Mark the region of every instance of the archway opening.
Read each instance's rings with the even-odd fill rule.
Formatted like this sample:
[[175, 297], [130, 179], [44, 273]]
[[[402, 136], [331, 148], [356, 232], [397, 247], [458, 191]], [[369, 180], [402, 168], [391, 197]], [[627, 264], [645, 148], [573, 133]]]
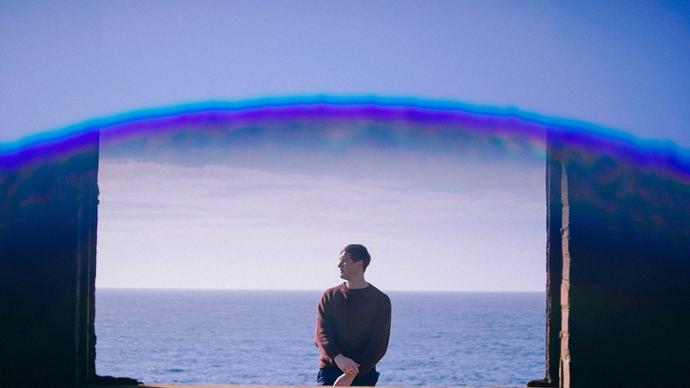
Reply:
[[[194, 120], [165, 120], [139, 123], [139, 134], [103, 133], [99, 176], [100, 196], [96, 331], [98, 338], [96, 370], [99, 375], [127, 375], [148, 382], [312, 385], [318, 352], [313, 345], [314, 313], [320, 290], [337, 284], [337, 254], [344, 244], [360, 241], [370, 248], [374, 259], [367, 278], [391, 296], [394, 314], [390, 348], [380, 364], [383, 385], [521, 385], [544, 372], [544, 342], [545, 154], [534, 137], [509, 132], [503, 123], [458, 123], [419, 113], [423, 119], [388, 108], [389, 116], [311, 114], [287, 117], [278, 110], [275, 114], [234, 116], [232, 120], [213, 115]], [[295, 362], [295, 373], [267, 374], [264, 365], [273, 365], [282, 358]], [[453, 370], [440, 380], [438, 370]]]

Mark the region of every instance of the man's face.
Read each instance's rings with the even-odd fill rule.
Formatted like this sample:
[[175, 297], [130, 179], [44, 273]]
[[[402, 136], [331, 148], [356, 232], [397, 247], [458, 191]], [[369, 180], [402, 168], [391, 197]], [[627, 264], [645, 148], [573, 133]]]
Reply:
[[351, 258], [349, 253], [341, 252], [339, 260], [338, 268], [340, 269], [340, 276], [342, 279], [349, 280], [353, 279], [354, 275], [358, 275], [363, 273], [363, 267], [362, 269], [363, 261], [353, 262]]

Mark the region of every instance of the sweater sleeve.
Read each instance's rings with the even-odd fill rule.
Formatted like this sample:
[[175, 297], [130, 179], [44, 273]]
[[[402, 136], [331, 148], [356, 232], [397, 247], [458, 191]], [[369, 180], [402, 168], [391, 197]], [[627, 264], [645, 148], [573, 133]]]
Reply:
[[315, 340], [315, 344], [323, 354], [327, 355], [332, 360], [341, 353], [335, 342], [335, 332], [332, 319], [332, 302], [330, 297], [326, 291], [322, 295], [317, 308], [317, 314]]
[[370, 339], [366, 347], [359, 358], [354, 360], [360, 364], [359, 369], [359, 375], [364, 374], [370, 371], [386, 353], [389, 341], [391, 325], [391, 305], [389, 297], [385, 296], [381, 305], [377, 312], [375, 321]]

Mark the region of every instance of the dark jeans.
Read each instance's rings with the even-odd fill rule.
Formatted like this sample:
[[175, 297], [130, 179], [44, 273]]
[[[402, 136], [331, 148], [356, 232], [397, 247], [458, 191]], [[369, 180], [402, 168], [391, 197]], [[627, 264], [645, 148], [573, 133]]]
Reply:
[[[320, 368], [317, 377], [317, 381], [319, 385], [327, 385], [332, 386], [337, 378], [343, 373], [340, 369], [336, 367], [330, 368]], [[378, 380], [380, 374], [377, 372], [375, 367], [364, 375], [358, 375], [353, 381], [352, 386], [375, 386]]]

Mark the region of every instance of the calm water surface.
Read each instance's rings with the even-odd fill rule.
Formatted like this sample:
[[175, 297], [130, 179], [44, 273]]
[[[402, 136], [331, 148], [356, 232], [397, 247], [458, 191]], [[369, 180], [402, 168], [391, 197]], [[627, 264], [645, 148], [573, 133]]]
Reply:
[[[96, 314], [97, 358], [97, 374], [133, 377], [147, 383], [173, 383], [315, 385], [318, 351], [313, 342], [316, 306], [320, 291], [270, 291], [132, 290], [98, 289]], [[377, 367], [381, 375], [378, 385], [524, 385], [527, 381], [544, 376], [545, 293], [470, 293], [388, 292], [393, 308], [391, 340], [387, 354]]]

